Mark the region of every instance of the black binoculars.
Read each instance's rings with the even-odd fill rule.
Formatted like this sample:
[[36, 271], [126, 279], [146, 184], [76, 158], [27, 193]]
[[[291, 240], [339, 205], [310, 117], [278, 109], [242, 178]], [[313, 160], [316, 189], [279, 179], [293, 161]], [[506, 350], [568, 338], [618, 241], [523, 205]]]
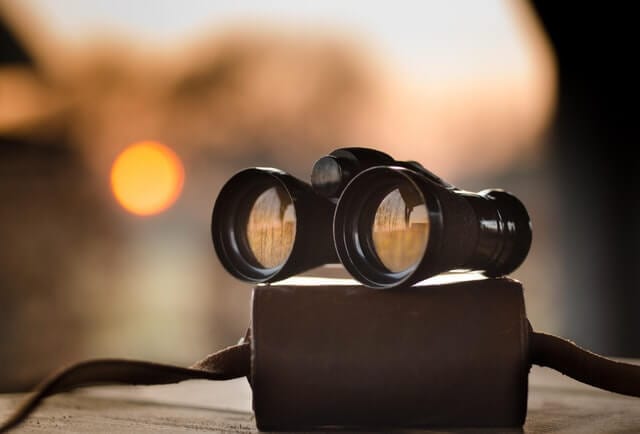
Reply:
[[385, 153], [368, 148], [341, 148], [319, 159], [313, 167], [310, 185], [278, 169], [257, 167], [243, 170], [235, 175], [224, 185], [214, 206], [211, 226], [214, 247], [224, 267], [238, 279], [256, 283], [268, 283], [280, 280], [324, 264], [341, 262], [351, 275], [370, 288], [404, 287], [446, 271], [457, 269], [480, 270], [492, 277], [506, 275], [516, 269], [526, 258], [531, 244], [531, 222], [524, 205], [513, 195], [502, 190], [486, 190], [476, 193], [461, 190], [447, 183], [416, 162], [397, 161]]

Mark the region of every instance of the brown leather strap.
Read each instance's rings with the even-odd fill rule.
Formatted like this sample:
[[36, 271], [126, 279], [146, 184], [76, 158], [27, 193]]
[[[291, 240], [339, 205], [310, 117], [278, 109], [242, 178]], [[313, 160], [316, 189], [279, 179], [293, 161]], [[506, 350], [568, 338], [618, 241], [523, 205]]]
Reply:
[[608, 391], [631, 396], [640, 397], [640, 366], [613, 360], [601, 356], [579, 347], [572, 342], [555, 336], [531, 331], [530, 335], [531, 349], [531, 362], [538, 365], [549, 367], [579, 381]]
[[223, 349], [206, 357], [189, 368], [160, 364], [151, 362], [117, 359], [104, 359], [84, 361], [65, 368], [45, 380], [37, 387], [35, 392], [27, 397], [4, 423], [0, 425], [0, 432], [6, 431], [22, 422], [39, 404], [45, 397], [81, 387], [103, 384], [151, 385], [176, 383], [191, 379], [226, 380], [250, 375], [250, 345], [247, 341], [243, 343]]

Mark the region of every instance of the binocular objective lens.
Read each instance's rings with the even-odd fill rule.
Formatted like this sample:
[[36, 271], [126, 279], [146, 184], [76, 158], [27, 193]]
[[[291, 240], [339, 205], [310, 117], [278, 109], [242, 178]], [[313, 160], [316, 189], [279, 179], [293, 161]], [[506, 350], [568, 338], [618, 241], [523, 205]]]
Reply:
[[373, 219], [372, 228], [372, 239], [375, 252], [381, 263], [391, 272], [401, 272], [417, 264], [423, 257], [429, 238], [429, 218], [426, 205], [421, 195], [411, 185], [402, 185], [386, 194], [378, 206]]
[[284, 263], [291, 253], [296, 233], [296, 215], [292, 199], [284, 189], [278, 186], [274, 186], [264, 191], [257, 197], [250, 210], [246, 226], [247, 242], [250, 250], [259, 266], [266, 268], [272, 268], [277, 267]]

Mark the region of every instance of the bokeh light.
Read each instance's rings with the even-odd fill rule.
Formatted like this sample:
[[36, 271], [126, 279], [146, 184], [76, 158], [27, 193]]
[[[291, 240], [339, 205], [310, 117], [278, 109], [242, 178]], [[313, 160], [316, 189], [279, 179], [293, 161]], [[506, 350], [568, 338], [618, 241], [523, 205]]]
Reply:
[[180, 195], [184, 180], [184, 171], [182, 163], [177, 155], [169, 148], [159, 143], [150, 141], [145, 141], [132, 144], [119, 154], [112, 166], [110, 179], [112, 191], [119, 204], [128, 211], [136, 215], [145, 216], [157, 214], [169, 208]]

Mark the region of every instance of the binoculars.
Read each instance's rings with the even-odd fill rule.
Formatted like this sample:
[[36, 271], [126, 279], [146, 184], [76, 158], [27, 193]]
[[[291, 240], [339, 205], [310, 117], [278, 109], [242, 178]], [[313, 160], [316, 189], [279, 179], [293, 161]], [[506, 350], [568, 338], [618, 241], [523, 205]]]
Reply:
[[277, 169], [256, 167], [243, 170], [232, 177], [223, 187], [214, 205], [211, 227], [214, 246], [221, 263], [235, 278], [254, 283], [271, 283], [324, 264], [341, 262], [348, 272], [365, 286], [382, 289], [408, 286], [435, 275], [455, 269], [480, 270], [492, 277], [509, 274], [524, 262], [531, 244], [531, 222], [525, 206], [511, 193], [494, 189], [474, 193], [455, 188], [414, 161], [397, 161], [383, 152], [365, 148], [340, 148], [314, 163], [310, 184]]

